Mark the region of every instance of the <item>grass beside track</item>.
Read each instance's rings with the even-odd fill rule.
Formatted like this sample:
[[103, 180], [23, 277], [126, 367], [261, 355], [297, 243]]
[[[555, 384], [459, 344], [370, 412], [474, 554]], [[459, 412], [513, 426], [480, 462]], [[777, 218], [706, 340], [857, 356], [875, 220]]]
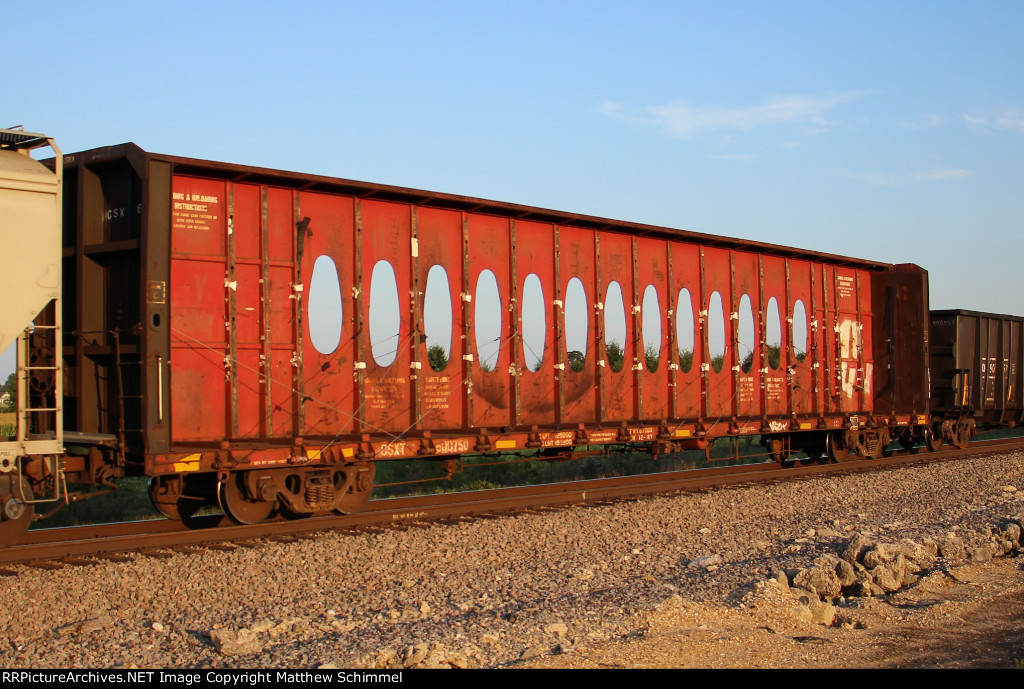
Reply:
[[538, 451], [499, 455], [467, 455], [460, 458], [458, 469], [448, 476], [438, 461], [401, 460], [378, 463], [376, 473], [376, 487], [371, 497], [375, 499], [447, 492], [455, 492], [557, 483], [621, 476], [638, 475], [672, 471], [764, 462], [767, 458], [757, 436], [749, 436], [738, 440], [736, 447], [728, 448], [724, 443], [712, 449], [710, 462], [702, 450], [660, 455], [656, 458], [645, 452], [631, 452], [626, 449], [607, 455], [597, 455], [571, 460], [547, 460], [540, 458]]
[[[115, 480], [118, 487], [116, 491], [79, 501], [65, 506], [51, 517], [33, 522], [32, 528], [54, 528], [79, 525], [155, 519], [163, 518], [153, 508], [148, 495], [148, 477], [128, 477]], [[43, 503], [36, 506], [37, 514], [43, 513], [54, 506]]]

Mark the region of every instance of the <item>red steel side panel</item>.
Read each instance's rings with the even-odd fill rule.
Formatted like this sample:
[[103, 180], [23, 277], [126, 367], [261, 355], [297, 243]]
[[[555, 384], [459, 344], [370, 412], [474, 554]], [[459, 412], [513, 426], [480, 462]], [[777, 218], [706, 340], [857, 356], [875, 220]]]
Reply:
[[170, 284], [169, 288], [171, 348], [171, 437], [176, 441], [218, 440], [226, 436], [229, 413], [229, 388], [225, 381], [225, 358], [229, 355], [227, 337], [225, 306], [226, 231], [226, 191], [224, 182], [175, 176], [173, 187]]
[[258, 185], [235, 184], [229, 186], [232, 196], [232, 235], [234, 251], [234, 289], [228, 292], [228, 299], [234, 299], [235, 325], [234, 329], [235, 343], [232, 363], [234, 411], [231, 437], [237, 439], [254, 439], [268, 436], [266, 412], [266, 388], [264, 374], [264, 346], [265, 314], [263, 309], [262, 232], [262, 190]]
[[[636, 241], [636, 259], [638, 290], [636, 305], [640, 307], [640, 342], [642, 354], [639, 369], [634, 373], [640, 389], [640, 417], [646, 420], [655, 421], [667, 420], [670, 410], [669, 375], [667, 349], [668, 320], [666, 316], [669, 306], [667, 241], [640, 237]], [[645, 329], [649, 330], [652, 325], [658, 327], [660, 334], [657, 344], [657, 366], [653, 372], [648, 370], [644, 334]], [[653, 286], [657, 295], [657, 309], [645, 301], [648, 286]], [[644, 323], [646, 318], [657, 320], [656, 324]]]
[[[786, 308], [785, 325], [786, 337], [788, 345], [784, 351], [786, 355], [789, 386], [791, 397], [791, 408], [793, 413], [808, 415], [815, 413], [814, 396], [811, 359], [807, 354], [809, 338], [805, 335], [802, 342], [796, 343], [796, 328], [800, 328], [806, 333], [809, 309], [812, 297], [811, 286], [811, 274], [814, 266], [810, 262], [793, 259], [789, 259], [789, 298]], [[796, 305], [798, 301], [802, 304], [804, 316], [802, 325], [796, 322]]]
[[172, 440], [177, 443], [231, 439], [290, 438], [301, 432], [298, 409], [298, 297], [295, 257], [296, 226], [294, 194], [291, 190], [178, 176], [174, 178], [173, 191], [178, 208], [172, 224], [170, 305], [172, 361], [171, 376]]
[[[561, 318], [561, 310], [554, 307], [556, 289], [554, 236], [552, 225], [526, 221], [515, 221], [516, 249], [516, 265], [515, 270], [519, 287], [519, 299], [513, 315], [519, 317], [523, 329], [529, 321], [539, 322], [542, 316], [545, 327], [543, 352], [533, 352], [532, 357], [541, 356], [540, 368], [534, 371], [527, 367], [523, 344], [516, 354], [519, 371], [520, 401], [520, 423], [527, 426], [548, 426], [557, 423], [556, 401], [558, 392], [555, 380], [555, 364], [560, 360], [555, 337], [557, 318]], [[540, 282], [542, 290], [542, 315], [528, 310], [538, 306], [523, 301], [523, 287], [530, 274], [536, 275]]]
[[818, 317], [821, 334], [821, 346], [819, 358], [822, 370], [823, 391], [825, 400], [825, 411], [829, 414], [839, 413], [841, 409], [841, 387], [839, 325], [837, 309], [837, 296], [834, 266], [822, 264], [822, 303]]
[[[499, 428], [513, 424], [512, 395], [509, 370], [513, 358], [511, 340], [512, 330], [507, 306], [512, 283], [510, 273], [510, 238], [509, 219], [471, 214], [468, 218], [468, 239], [469, 283], [473, 301], [465, 304], [473, 325], [469, 344], [473, 349], [470, 426], [484, 428]], [[494, 312], [484, 313], [478, 310], [480, 299], [477, 293], [481, 274], [487, 270], [494, 274], [500, 302]], [[477, 329], [481, 318], [500, 319], [500, 332], [492, 342], [483, 343], [485, 356], [481, 357], [477, 340]], [[482, 359], [492, 351], [497, 346], [497, 361], [489, 371], [484, 370]]]
[[[586, 326], [586, 348], [583, 369], [579, 371], [572, 370], [567, 351], [563, 351], [565, 369], [560, 371], [563, 383], [562, 399], [564, 407], [563, 422], [592, 423], [598, 422], [596, 374], [601, 368], [596, 363], [604, 357], [596, 336], [597, 330], [594, 315], [594, 307], [597, 297], [594, 232], [590, 230], [575, 228], [559, 227], [558, 258], [563, 296], [563, 302], [568, 296], [568, 284], [575, 277], [581, 281], [585, 292]], [[566, 318], [573, 317], [572, 313], [566, 313]], [[566, 321], [566, 327], [573, 327]], [[570, 308], [567, 302], [564, 308]]]
[[[365, 328], [361, 335], [364, 339], [363, 352], [366, 374], [364, 379], [365, 425], [369, 432], [403, 433], [415, 424], [410, 378], [411, 330], [409, 322], [410, 306], [410, 261], [411, 245], [409, 205], [372, 200], [361, 201], [362, 225], [361, 236], [363, 289], [368, 298], [363, 299]], [[399, 315], [400, 325], [398, 332], [375, 332], [373, 321], [396, 309]], [[381, 260], [389, 263], [394, 273], [394, 283], [384, 280], [378, 285], [373, 284], [374, 269]], [[394, 351], [394, 359], [390, 364], [380, 365], [374, 355], [374, 343], [382, 362]], [[390, 300], [397, 291], [397, 304]]]
[[836, 266], [831, 271], [836, 307], [834, 318], [837, 381], [834, 393], [838, 398], [839, 411], [854, 413], [870, 411], [872, 354], [870, 337], [871, 329], [869, 314], [870, 306], [870, 273], [850, 268]]
[[814, 411], [819, 416], [828, 412], [828, 350], [825, 335], [827, 330], [824, 305], [827, 298], [825, 267], [820, 263], [811, 263], [811, 302], [805, 305], [807, 312], [807, 359], [811, 372], [811, 392], [813, 396]]
[[888, 353], [884, 342], [879, 342], [877, 351], [872, 337], [874, 321], [871, 282], [873, 274], [869, 271], [857, 269], [856, 274], [856, 287], [858, 294], [858, 307], [862, 332], [862, 364], [860, 372], [861, 379], [860, 390], [860, 408], [869, 413], [874, 411], [874, 392], [872, 385], [874, 378], [873, 372], [876, 356], [884, 356]]
[[[753, 317], [754, 330], [751, 351], [741, 348], [738, 332], [736, 340], [736, 356], [732, 359], [733, 365], [741, 368], [733, 374], [737, 377], [736, 414], [738, 422], [750, 421], [761, 416], [761, 397], [759, 385], [762, 376], [761, 369], [762, 348], [759, 343], [762, 336], [762, 328], [758, 314], [760, 299], [760, 275], [758, 255], [742, 252], [733, 252], [735, 291], [733, 295], [733, 313], [739, 314], [741, 301], [745, 294], [748, 298]], [[743, 371], [743, 363], [749, 357], [753, 358], [748, 372]]]
[[426, 429], [452, 429], [465, 427], [466, 386], [465, 381], [466, 362], [464, 356], [474, 351], [464, 339], [463, 301], [460, 293], [463, 282], [463, 250], [462, 237], [463, 213], [439, 209], [417, 208], [417, 256], [418, 289], [421, 295], [425, 294], [431, 269], [437, 264], [444, 269], [452, 312], [447, 365], [440, 371], [433, 370], [428, 362], [426, 341], [422, 344], [417, 356], [422, 365], [418, 372], [422, 380], [422, 408], [418, 425]]
[[[176, 175], [170, 263], [171, 439], [178, 444], [305, 437], [323, 440], [365, 433], [387, 437], [417, 431], [551, 427], [561, 424], [676, 423], [782, 423], [792, 415], [870, 414], [876, 346], [872, 341], [872, 272], [865, 269], [669, 240], [342, 195]], [[451, 330], [446, 341], [447, 363], [437, 372], [428, 361], [424, 296], [429, 283], [452, 305]], [[318, 258], [329, 257], [337, 273], [337, 283], [324, 286], [340, 295], [341, 311], [333, 316], [312, 312], [309, 292]], [[523, 337], [525, 326], [542, 318], [545, 328], [540, 368], [531, 371]], [[327, 318], [340, 320], [340, 339], [331, 351], [317, 351], [311, 322]], [[693, 349], [689, 370], [681, 369], [679, 322], [689, 322], [692, 311]], [[606, 321], [610, 284], [622, 291], [624, 324]], [[622, 339], [625, 363], [618, 373], [607, 366], [607, 340]], [[586, 296], [580, 313], [567, 313], [569, 284], [579, 278]], [[499, 301], [484, 305], [479, 285], [488, 270], [494, 277]], [[656, 369], [649, 370], [645, 354], [644, 319], [655, 333]], [[569, 342], [586, 342], [582, 370], [574, 372], [569, 354]], [[753, 340], [739, 339], [748, 322], [739, 308], [745, 295], [753, 308]], [[385, 261], [394, 273], [394, 285], [373, 283], [375, 268]], [[373, 324], [390, 310], [398, 332], [375, 334]], [[534, 274], [543, 296], [524, 303], [524, 287]], [[725, 347], [721, 371], [714, 371], [711, 351]], [[722, 314], [708, 313], [715, 292], [721, 297]], [[488, 324], [497, 328], [485, 343], [478, 336]], [[375, 358], [373, 337], [389, 340]], [[768, 318], [771, 299], [777, 304], [779, 321]], [[772, 368], [774, 342], [779, 341], [779, 365]], [[682, 289], [689, 291], [690, 303], [678, 303]], [[749, 372], [741, 370], [748, 355], [754, 359]], [[385, 349], [394, 361], [377, 360]], [[717, 320], [724, 334], [711, 333]]]
[[[310, 219], [303, 240], [301, 275], [305, 290], [303, 300], [307, 310], [304, 315], [303, 352], [304, 436], [326, 438], [353, 431], [358, 412], [359, 397], [352, 366], [356, 356], [355, 301], [352, 288], [354, 284], [354, 202], [350, 197], [304, 192], [300, 196], [300, 216]], [[314, 267], [321, 255], [330, 258], [336, 268], [342, 308], [341, 313], [311, 313], [310, 288]], [[316, 322], [320, 319], [341, 318], [340, 340], [335, 350], [327, 353], [320, 353], [313, 344], [311, 333], [313, 327], [330, 326]]]
[[[637, 357], [636, 341], [637, 335], [631, 310], [633, 302], [632, 257], [632, 239], [628, 235], [600, 232], [598, 236], [600, 247], [600, 267], [601, 283], [597, 290], [603, 306], [601, 317], [610, 309], [615, 310], [619, 306], [607, 303], [610, 284], [616, 283], [621, 291], [625, 323], [624, 342], [618, 332], [605, 335], [622, 345], [624, 362], [621, 370], [616, 372], [606, 365], [603, 374], [603, 420], [611, 422], [634, 419], [636, 415], [634, 404], [634, 373], [632, 369]], [[596, 346], [602, 348], [602, 358], [606, 342], [597, 342]]]
[[[735, 339], [734, 333], [735, 321], [730, 318], [730, 307], [732, 303], [730, 250], [706, 247], [703, 249], [704, 275], [704, 295], [701, 308], [708, 312], [714, 292], [718, 292], [721, 298], [722, 313], [724, 324], [724, 361], [719, 372], [715, 371], [709, 355], [706, 369], [707, 383], [707, 410], [705, 416], [712, 422], [728, 420], [732, 413], [732, 401], [734, 394], [732, 372], [729, 363], [732, 359]], [[703, 339], [708, 352], [715, 346], [720, 347], [720, 343], [710, 341], [716, 334], [708, 332]], [[709, 312], [705, 319], [705, 325], [718, 316]]]
[[264, 292], [268, 299], [268, 330], [266, 340], [269, 344], [268, 361], [269, 396], [270, 404], [266, 414], [270, 419], [270, 433], [272, 437], [283, 438], [292, 437], [300, 432], [297, 422], [297, 323], [296, 294], [293, 289], [296, 280], [295, 249], [294, 244], [296, 229], [294, 194], [291, 190], [270, 187], [265, 190], [266, 238], [265, 268], [266, 284]]
[[[786, 352], [786, 327], [783, 328], [786, 309], [786, 259], [772, 256], [762, 257], [763, 274], [763, 288], [760, 305], [761, 316], [759, 320], [761, 339], [761, 344], [765, 347], [759, 365], [764, 371], [761, 384], [764, 402], [763, 409], [769, 421], [782, 419], [788, 411], [786, 384], [786, 372], [782, 352]], [[780, 343], [780, 353], [777, 367], [772, 365], [769, 355], [768, 347]], [[775, 321], [769, 306], [774, 297], [779, 320]]]
[[[671, 352], [672, 361], [681, 364], [677, 374], [675, 392], [675, 416], [680, 419], [695, 420], [702, 415], [703, 379], [701, 371], [704, 349], [702, 345], [705, 336], [699, 314], [704, 308], [702, 301], [700, 249], [697, 245], [679, 243], [671, 245], [674, 284], [671, 295], [675, 321], [681, 320], [685, 323], [692, 321], [692, 344], [688, 345], [680, 341], [676, 349], [689, 349], [690, 368], [684, 371], [680, 360], [686, 360], [680, 352]], [[679, 298], [683, 288], [688, 291], [690, 302], [679, 304]], [[674, 321], [671, 327], [678, 333], [678, 326]], [[682, 311], [689, 308], [689, 319]], [[682, 337], [688, 336], [685, 329]]]

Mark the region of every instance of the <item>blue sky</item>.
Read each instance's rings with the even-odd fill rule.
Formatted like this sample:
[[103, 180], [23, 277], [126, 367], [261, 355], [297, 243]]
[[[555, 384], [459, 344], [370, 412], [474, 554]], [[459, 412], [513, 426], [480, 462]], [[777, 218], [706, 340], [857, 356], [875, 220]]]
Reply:
[[148, 150], [443, 191], [769, 242], [896, 263], [916, 262], [930, 271], [933, 306], [1024, 314], [1018, 257], [1024, 218], [1024, 2], [1004, 2], [406, 2], [37, 2], [17, 8], [32, 30], [6, 32], [0, 48], [3, 63], [25, 75], [0, 94], [0, 123], [51, 134], [66, 153], [131, 140]]

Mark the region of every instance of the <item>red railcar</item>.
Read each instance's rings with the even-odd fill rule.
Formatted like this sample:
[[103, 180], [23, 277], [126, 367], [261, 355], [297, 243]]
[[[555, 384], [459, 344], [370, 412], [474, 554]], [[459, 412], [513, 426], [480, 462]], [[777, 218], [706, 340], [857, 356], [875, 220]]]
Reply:
[[927, 434], [927, 276], [923, 269], [439, 193], [147, 153], [131, 143], [64, 156], [65, 424], [76, 431], [105, 434], [118, 463], [154, 477], [153, 498], [167, 515], [185, 515], [213, 491], [238, 521], [259, 521], [278, 506], [295, 513], [357, 508], [370, 492], [375, 460], [531, 449], [552, 452], [633, 442], [660, 451], [703, 446], [717, 438], [759, 433], [781, 461], [800, 448], [842, 459], [851, 452], [876, 457], [897, 436], [909, 443]]

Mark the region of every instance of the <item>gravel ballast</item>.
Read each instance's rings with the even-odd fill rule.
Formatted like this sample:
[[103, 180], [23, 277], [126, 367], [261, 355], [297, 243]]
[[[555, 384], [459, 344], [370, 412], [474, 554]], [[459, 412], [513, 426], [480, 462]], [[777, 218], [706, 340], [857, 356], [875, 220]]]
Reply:
[[737, 607], [753, 586], [781, 570], [805, 567], [822, 555], [839, 553], [856, 531], [880, 541], [948, 539], [952, 533], [969, 545], [995, 525], [1024, 516], [1024, 453], [1016, 453], [864, 474], [735, 487], [613, 504], [356, 535], [326, 534], [293, 543], [260, 543], [257, 547], [217, 550], [53, 570], [20, 567], [17, 575], [0, 579], [5, 604], [0, 612], [0, 667], [45, 667], [500, 667], [547, 655], [574, 652], [637, 632], [637, 616], [672, 600]]

